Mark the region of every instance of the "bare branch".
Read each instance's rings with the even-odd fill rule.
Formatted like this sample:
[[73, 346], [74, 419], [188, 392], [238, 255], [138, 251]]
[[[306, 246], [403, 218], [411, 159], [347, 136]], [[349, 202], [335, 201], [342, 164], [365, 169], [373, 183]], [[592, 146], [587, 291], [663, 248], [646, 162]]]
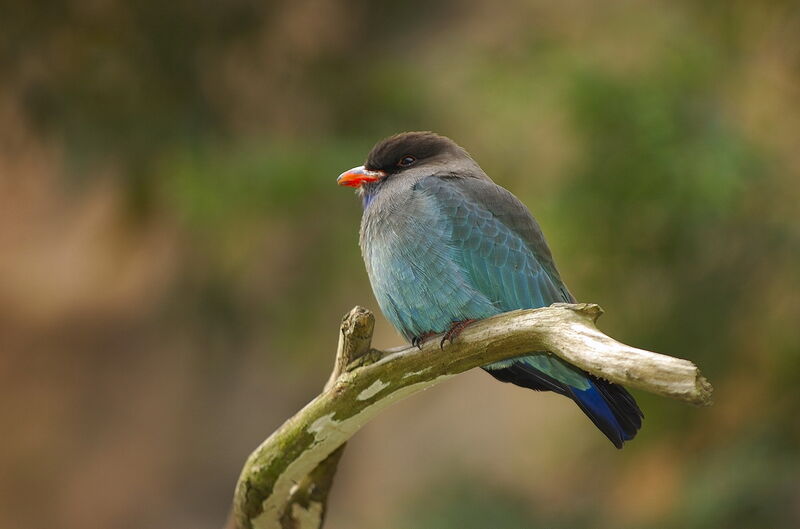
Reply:
[[[292, 488], [281, 518], [281, 528], [286, 529], [322, 528], [326, 512], [327, 500], [339, 462], [346, 446], [346, 442], [335, 450], [310, 473]], [[329, 390], [340, 376], [352, 362], [369, 353], [375, 320], [374, 315], [367, 309], [357, 306], [344, 317], [340, 328], [339, 339], [334, 367], [329, 379], [325, 386], [325, 391]]]
[[338, 378], [352, 362], [366, 355], [370, 350], [375, 321], [374, 315], [366, 308], [355, 306], [343, 319], [340, 328], [339, 339], [334, 367], [329, 379], [325, 386], [326, 391], [331, 388]]
[[467, 327], [454, 342], [439, 352], [439, 341], [431, 338], [420, 350], [412, 347], [390, 352], [369, 350], [373, 320], [368, 310], [357, 307], [344, 319], [334, 372], [323, 393], [285, 423], [252, 453], [245, 465], [236, 488], [232, 521], [237, 529], [316, 529], [322, 526], [328, 490], [344, 443], [372, 418], [393, 403], [464, 371], [497, 361], [537, 351], [548, 351], [589, 372], [608, 380], [697, 405], [710, 405], [712, 388], [692, 362], [630, 347], [614, 340], [597, 329], [595, 321], [603, 311], [595, 304], [557, 304], [547, 308], [510, 312], [477, 322]]

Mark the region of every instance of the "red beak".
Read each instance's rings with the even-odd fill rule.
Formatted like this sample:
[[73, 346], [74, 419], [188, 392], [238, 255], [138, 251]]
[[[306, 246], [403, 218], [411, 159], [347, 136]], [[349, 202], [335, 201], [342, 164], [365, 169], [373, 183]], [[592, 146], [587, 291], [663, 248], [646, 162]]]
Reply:
[[358, 188], [365, 183], [378, 181], [386, 176], [385, 171], [374, 171], [368, 170], [363, 166], [359, 166], [342, 173], [337, 179], [337, 183], [340, 185]]

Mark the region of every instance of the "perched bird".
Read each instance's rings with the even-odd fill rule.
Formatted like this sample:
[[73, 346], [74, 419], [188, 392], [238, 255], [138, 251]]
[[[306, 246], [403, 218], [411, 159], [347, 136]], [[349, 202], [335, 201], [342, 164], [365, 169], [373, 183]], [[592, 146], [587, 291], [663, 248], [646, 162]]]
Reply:
[[[511, 310], [544, 307], [556, 302], [575, 302], [560, 277], [540, 227], [525, 206], [507, 190], [494, 183], [464, 149], [448, 138], [430, 132], [407, 132], [377, 142], [363, 165], [340, 174], [338, 184], [356, 188], [364, 206], [359, 242], [372, 288], [384, 315], [404, 337], [416, 345], [431, 335], [443, 333], [451, 339], [469, 322]], [[632, 396], [622, 387], [595, 377], [551, 355], [534, 352], [528, 355], [490, 364], [482, 368], [501, 381], [536, 390], [552, 391], [572, 399], [618, 449], [638, 432], [643, 415]]]

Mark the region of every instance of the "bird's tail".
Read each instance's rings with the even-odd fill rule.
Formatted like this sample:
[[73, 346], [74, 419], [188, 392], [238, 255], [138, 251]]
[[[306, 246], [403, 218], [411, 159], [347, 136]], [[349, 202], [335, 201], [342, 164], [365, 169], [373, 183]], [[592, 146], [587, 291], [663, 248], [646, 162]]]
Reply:
[[585, 375], [589, 383], [589, 388], [580, 389], [558, 381], [546, 374], [522, 362], [515, 362], [509, 366], [499, 369], [485, 369], [493, 376], [499, 380], [536, 390], [544, 390], [553, 391], [571, 398], [589, 418], [609, 439], [618, 448], [622, 448], [624, 442], [633, 439], [641, 426], [643, 414], [632, 396], [621, 386], [587, 374]]
[[618, 448], [622, 448], [624, 442], [633, 439], [641, 426], [643, 414], [633, 398], [627, 390], [621, 386], [589, 375], [591, 387], [585, 390], [568, 387], [569, 395], [589, 418], [611, 441]]

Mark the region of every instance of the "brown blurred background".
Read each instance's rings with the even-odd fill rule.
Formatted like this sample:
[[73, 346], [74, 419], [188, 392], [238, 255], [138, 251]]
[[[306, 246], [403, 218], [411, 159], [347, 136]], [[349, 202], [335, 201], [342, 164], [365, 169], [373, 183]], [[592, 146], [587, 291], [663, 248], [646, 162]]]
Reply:
[[[358, 200], [334, 182], [340, 171], [359, 164], [374, 141], [397, 131], [425, 129], [447, 134], [467, 148], [494, 179], [523, 199], [544, 226], [564, 278], [579, 299], [599, 303], [607, 310], [600, 327], [626, 343], [693, 359], [716, 385], [716, 406], [704, 410], [638, 393], [647, 420], [639, 438], [618, 452], [568, 400], [499, 384], [477, 370], [398, 405], [359, 433], [346, 452], [331, 500], [330, 529], [627, 528], [771, 528], [800, 526], [800, 299], [800, 5], [791, 1], [748, 2], [434, 1], [387, 2], [330, 0], [260, 1], [57, 0], [1, 3], [0, 14], [0, 528], [218, 528], [224, 523], [239, 470], [246, 456], [261, 440], [319, 391], [331, 368], [339, 318], [356, 303], [376, 308], [357, 248]], [[379, 316], [376, 345], [397, 346], [401, 339]]]

